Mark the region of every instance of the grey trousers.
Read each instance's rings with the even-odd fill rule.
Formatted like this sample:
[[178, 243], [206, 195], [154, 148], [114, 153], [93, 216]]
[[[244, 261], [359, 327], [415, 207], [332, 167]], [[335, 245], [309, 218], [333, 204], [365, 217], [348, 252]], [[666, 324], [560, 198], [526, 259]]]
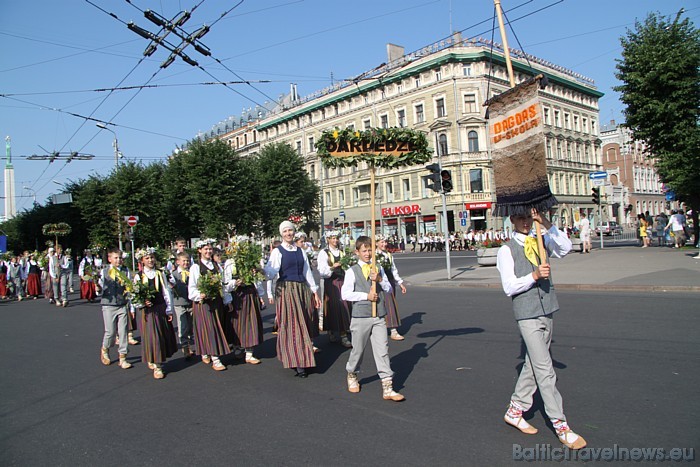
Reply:
[[178, 341], [181, 348], [186, 346], [190, 347], [194, 346], [192, 306], [188, 306], [174, 305], [174, 308], [177, 320], [178, 330]]
[[367, 318], [358, 318], [352, 317], [350, 324], [350, 329], [353, 346], [345, 369], [349, 372], [359, 372], [366, 346], [370, 340], [376, 367], [378, 371], [378, 375], [382, 380], [393, 377], [393, 372], [390, 366], [390, 361], [388, 351], [388, 342], [386, 322], [385, 317]]
[[102, 347], [108, 349], [114, 345], [117, 333], [119, 336], [119, 354], [127, 355], [128, 349], [128, 324], [127, 305], [121, 306], [102, 305], [103, 318], [105, 329], [103, 340]]
[[552, 315], [516, 321], [527, 349], [525, 361], [515, 386], [514, 392], [510, 399], [519, 405], [526, 411], [530, 409], [533, 403], [533, 396], [538, 387], [544, 403], [545, 411], [550, 419], [566, 420], [563, 410], [562, 398], [556, 386], [556, 375], [554, 371], [549, 348], [551, 343], [553, 327]]
[[68, 302], [69, 278], [69, 272], [62, 269], [57, 279], [52, 279], [52, 283], [54, 298], [57, 302], [60, 301]]

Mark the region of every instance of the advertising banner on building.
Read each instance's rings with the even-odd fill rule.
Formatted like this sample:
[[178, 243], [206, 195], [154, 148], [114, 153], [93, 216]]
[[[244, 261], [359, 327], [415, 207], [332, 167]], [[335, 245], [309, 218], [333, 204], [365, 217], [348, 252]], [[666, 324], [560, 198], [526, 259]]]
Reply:
[[496, 197], [495, 216], [506, 216], [528, 212], [532, 207], [540, 211], [546, 211], [557, 202], [551, 192], [547, 177], [545, 140], [543, 131], [542, 108], [538, 97], [539, 79], [534, 78], [488, 100], [489, 131], [493, 162]]

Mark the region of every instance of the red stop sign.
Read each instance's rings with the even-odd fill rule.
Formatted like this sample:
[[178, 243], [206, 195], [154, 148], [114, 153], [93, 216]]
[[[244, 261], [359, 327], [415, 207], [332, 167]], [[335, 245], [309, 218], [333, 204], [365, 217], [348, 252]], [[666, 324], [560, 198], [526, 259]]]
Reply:
[[129, 216], [127, 219], [127, 224], [129, 227], [133, 227], [137, 225], [138, 221], [138, 218], [135, 216]]

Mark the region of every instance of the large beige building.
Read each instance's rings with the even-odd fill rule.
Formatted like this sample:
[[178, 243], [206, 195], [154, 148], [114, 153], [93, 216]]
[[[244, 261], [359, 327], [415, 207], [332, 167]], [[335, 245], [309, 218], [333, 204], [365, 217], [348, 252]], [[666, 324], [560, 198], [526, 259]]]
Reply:
[[[386, 64], [303, 98], [298, 98], [294, 84], [289, 96], [271, 112], [249, 109], [246, 116], [230, 126], [224, 122], [204, 136], [223, 138], [242, 154], [252, 154], [268, 143], [287, 142], [304, 157], [310, 176], [320, 184], [323, 221], [327, 225], [336, 220], [354, 236], [370, 231], [369, 173], [366, 166], [349, 169], [323, 168], [315, 151], [315, 143], [323, 130], [337, 128], [408, 127], [425, 132], [435, 151], [433, 162], [440, 162], [443, 168], [451, 171], [454, 188], [447, 196], [447, 223], [449, 231], [501, 227], [508, 220], [491, 216], [495, 199], [484, 100], [509, 88], [502, 47], [485, 40], [464, 40], [456, 36], [408, 54], [399, 46], [387, 45], [388, 60]], [[550, 83], [541, 93], [546, 139], [547, 163], [551, 189], [560, 202], [551, 215], [560, 226], [573, 225], [579, 209], [591, 209], [589, 173], [601, 169], [601, 142], [598, 136], [599, 109], [598, 100], [602, 95], [591, 80], [564, 68], [511, 49], [517, 81], [522, 81], [533, 74], [544, 73]], [[423, 165], [393, 170], [377, 170], [377, 231], [405, 237], [409, 234], [442, 230], [442, 197], [428, 188], [427, 171]]]

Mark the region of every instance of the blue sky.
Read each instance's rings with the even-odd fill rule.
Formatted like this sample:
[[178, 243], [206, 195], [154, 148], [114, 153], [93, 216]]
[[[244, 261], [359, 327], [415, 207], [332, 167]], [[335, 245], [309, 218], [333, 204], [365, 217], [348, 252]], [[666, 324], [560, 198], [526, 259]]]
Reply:
[[[165, 158], [175, 147], [227, 117], [285, 94], [294, 81], [302, 97], [331, 84], [331, 76], [336, 80], [353, 77], [386, 61], [386, 43], [399, 44], [409, 52], [448, 36], [451, 30], [464, 30], [463, 37], [479, 36], [491, 38], [492, 0], [392, 0], [340, 2], [333, 0], [246, 0], [213, 25], [202, 41], [225, 67], [189, 48], [184, 51], [209, 73], [178, 60], [164, 70], [158, 69], [169, 53], [161, 48], [138, 64], [148, 43], [120, 22], [84, 0], [2, 1], [0, 31], [0, 94], [8, 96], [0, 99], [0, 136], [11, 136], [18, 210], [31, 207], [33, 192], [42, 204], [48, 195], [61, 191], [60, 183], [88, 177], [91, 173], [106, 174], [114, 167], [113, 134], [67, 112], [114, 123], [120, 149], [127, 159], [148, 162]], [[620, 57], [619, 37], [652, 10], [673, 16], [682, 6], [697, 25], [700, 7], [696, 1], [656, 0], [501, 0], [506, 12], [525, 51], [590, 77], [605, 95], [600, 102], [600, 121], [622, 120], [622, 106], [612, 88], [615, 84], [615, 59]], [[155, 33], [158, 29], [138, 11], [149, 9], [169, 18], [200, 3], [183, 29], [189, 32], [216, 21], [223, 12], [235, 6], [238, 1], [189, 0], [89, 0], [128, 24], [129, 20]], [[25, 156], [47, 153], [41, 148], [65, 152], [74, 151], [95, 155], [92, 161], [31, 161]], [[116, 87], [121, 86], [159, 85], [153, 88], [110, 92], [93, 90]], [[200, 82], [249, 80], [252, 85], [211, 86]], [[513, 35], [509, 32], [510, 46], [519, 47]]]

